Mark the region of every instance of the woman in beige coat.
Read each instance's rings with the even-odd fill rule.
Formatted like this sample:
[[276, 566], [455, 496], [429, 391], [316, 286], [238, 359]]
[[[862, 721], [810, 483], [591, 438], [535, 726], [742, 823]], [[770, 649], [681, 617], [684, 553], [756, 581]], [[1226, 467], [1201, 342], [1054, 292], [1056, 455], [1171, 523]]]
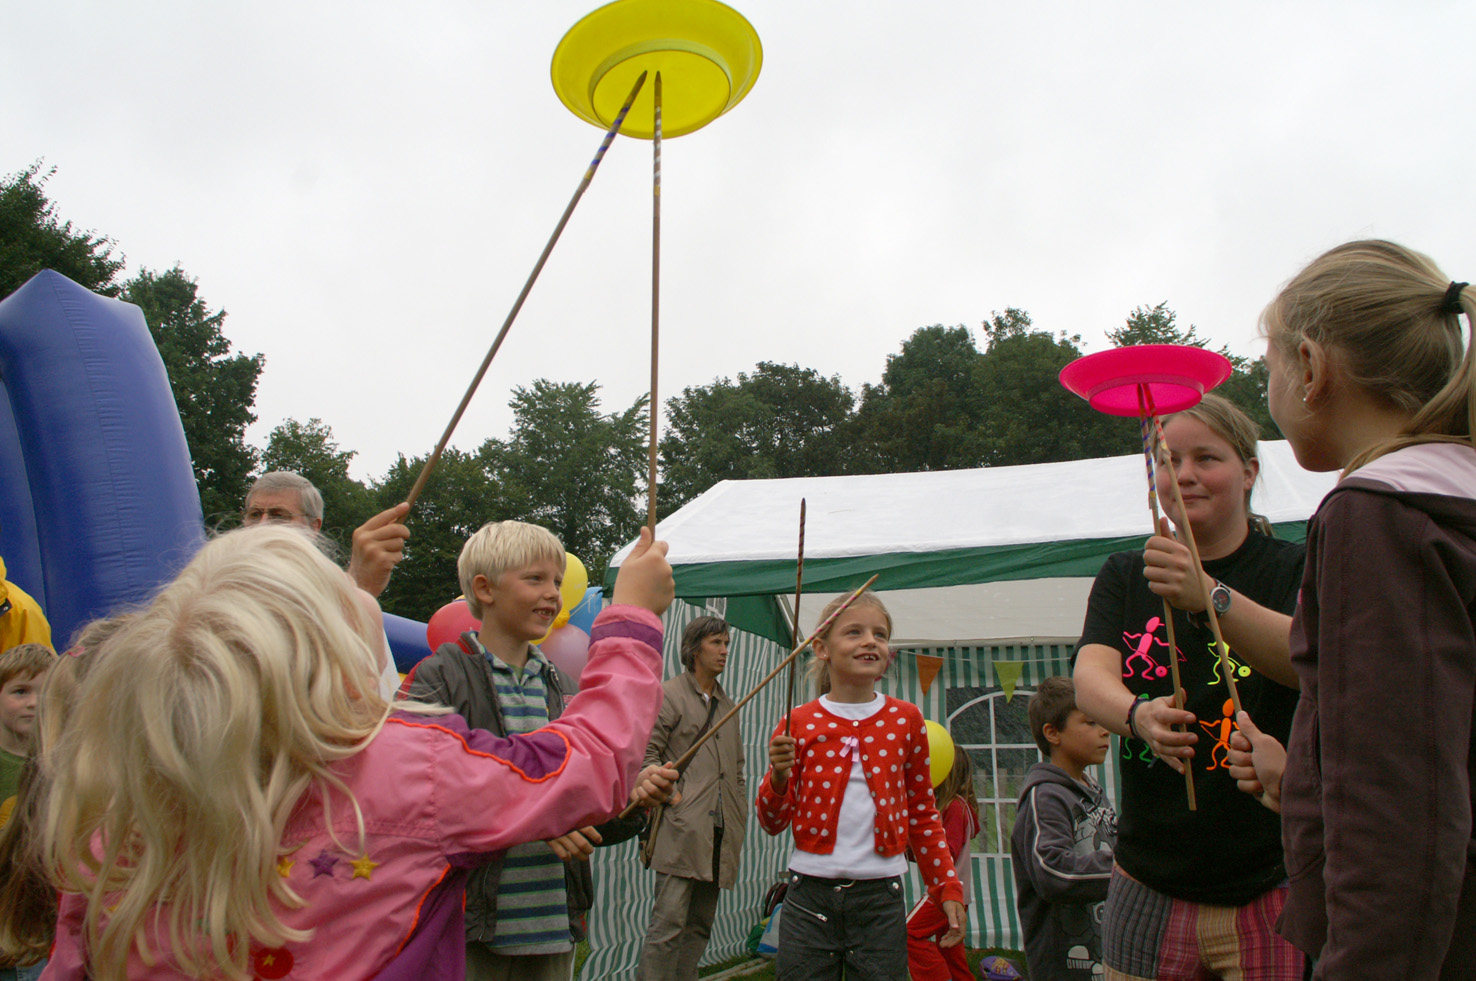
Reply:
[[[654, 834], [650, 868], [657, 873], [655, 901], [638, 972], [641, 981], [696, 981], [698, 962], [707, 946], [720, 889], [731, 889], [736, 881], [748, 807], [743, 771], [744, 759], [738, 719], [733, 720], [703, 745], [678, 781], [676, 802], [666, 807]], [[647, 764], [676, 760], [734, 706], [717, 679], [726, 666], [730, 630], [724, 619], [703, 615], [687, 626], [681, 641], [683, 673], [664, 682], [664, 702], [645, 754]]]

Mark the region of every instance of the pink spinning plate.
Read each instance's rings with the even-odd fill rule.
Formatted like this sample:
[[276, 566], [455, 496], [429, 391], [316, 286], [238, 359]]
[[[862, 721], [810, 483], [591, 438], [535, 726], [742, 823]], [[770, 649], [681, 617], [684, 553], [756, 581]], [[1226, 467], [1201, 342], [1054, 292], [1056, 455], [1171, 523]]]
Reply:
[[1158, 414], [1166, 415], [1192, 407], [1201, 400], [1205, 392], [1224, 382], [1232, 372], [1230, 362], [1222, 355], [1199, 347], [1180, 345], [1142, 345], [1110, 349], [1081, 357], [1062, 369], [1059, 378], [1065, 388], [1088, 401], [1093, 409], [1113, 415], [1136, 417], [1140, 415], [1139, 388], [1145, 387]]

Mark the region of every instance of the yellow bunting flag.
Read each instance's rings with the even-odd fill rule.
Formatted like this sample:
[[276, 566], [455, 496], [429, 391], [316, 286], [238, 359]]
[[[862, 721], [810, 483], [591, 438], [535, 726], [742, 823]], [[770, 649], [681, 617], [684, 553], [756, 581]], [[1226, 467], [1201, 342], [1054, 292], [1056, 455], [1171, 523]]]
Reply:
[[917, 655], [916, 660], [922, 692], [926, 694], [945, 661], [941, 656]]
[[1022, 673], [1024, 662], [1018, 661], [1004, 661], [996, 659], [993, 664], [996, 680], [1004, 692], [1007, 703], [1012, 700], [1014, 692]]

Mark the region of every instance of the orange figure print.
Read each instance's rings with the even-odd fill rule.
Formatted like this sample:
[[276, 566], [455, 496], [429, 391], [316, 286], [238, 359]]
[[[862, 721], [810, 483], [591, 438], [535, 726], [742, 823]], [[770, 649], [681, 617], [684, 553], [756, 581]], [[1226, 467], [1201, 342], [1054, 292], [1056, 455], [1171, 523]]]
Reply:
[[1222, 707], [1222, 719], [1211, 722], [1198, 723], [1217, 739], [1210, 751], [1210, 762], [1206, 769], [1212, 770], [1218, 767], [1227, 767], [1230, 734], [1238, 728], [1233, 717], [1233, 700], [1226, 699]]

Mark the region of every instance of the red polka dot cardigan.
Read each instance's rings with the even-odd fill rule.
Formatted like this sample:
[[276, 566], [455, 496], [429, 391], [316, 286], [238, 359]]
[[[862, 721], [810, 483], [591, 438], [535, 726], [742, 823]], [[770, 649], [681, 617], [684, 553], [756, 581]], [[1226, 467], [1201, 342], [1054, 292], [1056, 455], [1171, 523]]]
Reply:
[[[796, 847], [812, 854], [829, 854], [833, 851], [841, 801], [850, 777], [853, 752], [859, 752], [876, 812], [874, 832], [878, 855], [891, 856], [903, 854], [910, 843], [929, 896], [939, 904], [947, 900], [962, 901], [962, 890], [949, 853], [945, 834], [935, 805], [929, 765], [927, 736], [920, 710], [910, 703], [887, 696], [881, 710], [864, 720], [845, 719], [827, 712], [817, 699], [795, 709], [792, 733], [797, 742], [796, 763], [782, 795], [772, 788], [772, 767], [760, 785], [755, 804], [760, 825], [773, 836], [792, 825]], [[782, 719], [773, 734], [781, 734], [785, 727]]]

